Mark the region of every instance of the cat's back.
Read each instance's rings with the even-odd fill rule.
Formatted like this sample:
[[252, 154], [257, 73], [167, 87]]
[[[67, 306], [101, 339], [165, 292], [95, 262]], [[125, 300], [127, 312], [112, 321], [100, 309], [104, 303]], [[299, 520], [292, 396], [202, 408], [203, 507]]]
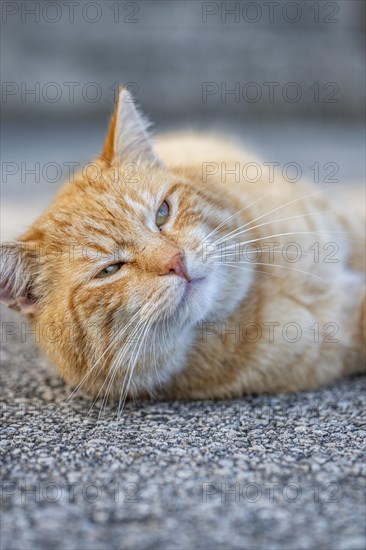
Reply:
[[252, 153], [247, 152], [243, 146], [235, 140], [215, 134], [192, 131], [182, 131], [173, 133], [159, 134], [154, 139], [155, 150], [164, 163], [169, 166], [201, 166], [205, 163], [217, 163], [226, 162], [230, 163], [241, 162], [241, 163], [256, 160]]

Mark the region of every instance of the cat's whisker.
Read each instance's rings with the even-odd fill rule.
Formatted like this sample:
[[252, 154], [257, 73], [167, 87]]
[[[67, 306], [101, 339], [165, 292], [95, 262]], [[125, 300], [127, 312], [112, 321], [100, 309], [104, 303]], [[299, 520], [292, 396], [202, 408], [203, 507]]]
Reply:
[[[239, 269], [245, 270], [250, 272], [253, 273], [254, 269], [252, 268], [246, 268], [242, 266], [239, 266], [235, 264], [231, 264], [217, 263], [219, 264], [214, 264], [212, 265], [217, 265], [235, 267]], [[259, 270], [256, 269], [255, 272], [263, 275], [272, 276], [280, 278], [284, 278], [283, 277], [277, 274], [270, 273]], [[227, 272], [226, 275], [228, 275]]]
[[[164, 314], [162, 323], [162, 327], [161, 330], [163, 343], [159, 346], [161, 347], [160, 353], [162, 354], [163, 350], [163, 346], [164, 344], [165, 354], [168, 358], [170, 352], [169, 345], [170, 341], [169, 324], [168, 326], [169, 320], [168, 315]], [[161, 387], [163, 386], [160, 383]], [[157, 373], [158, 375], [158, 370]]]
[[[231, 251], [226, 249], [220, 253], [216, 253], [209, 256], [208, 260], [220, 258], [224, 258], [227, 256], [237, 256], [240, 251], [236, 250]], [[291, 251], [286, 248], [282, 248], [277, 250], [273, 248], [273, 249], [269, 251], [265, 251], [265, 253], [274, 254], [283, 254], [284, 251], [286, 251], [286, 255], [291, 255]], [[246, 256], [253, 254], [262, 254], [262, 250], [246, 250], [245, 253]], [[314, 257], [314, 253], [301, 251], [301, 256], [310, 256]], [[294, 256], [297, 253], [293, 252]]]
[[235, 277], [234, 278], [231, 274], [227, 273], [226, 272], [226, 276], [227, 276], [235, 281], [237, 282], [235, 283], [242, 284], [242, 281], [241, 281]]
[[[103, 403], [107, 404], [106, 403], [106, 399], [112, 387], [113, 382], [115, 379], [124, 359], [126, 356], [130, 348], [129, 345], [121, 349], [117, 356], [114, 360], [109, 372], [110, 381], [105, 393], [102, 405], [103, 410]], [[142, 332], [149, 321], [149, 319], [144, 319], [138, 325], [130, 336], [131, 341], [127, 344], [133, 345], [133, 346], [130, 352], [130, 356], [127, 364], [126, 373], [123, 384], [126, 380], [127, 374], [129, 370], [129, 365], [134, 352], [140, 340]], [[117, 414], [118, 417], [118, 411]]]
[[[328, 236], [333, 232], [327, 231], [322, 232], [320, 231], [292, 231], [289, 232], [274, 234], [258, 237], [254, 239], [239, 242], [231, 243], [230, 246], [244, 245], [276, 237], [286, 236], [301, 235], [324, 235]], [[336, 237], [341, 240], [363, 244], [361, 241], [339, 237]], [[210, 257], [209, 253], [207, 257]]]
[[[277, 207], [272, 209], [248, 222], [241, 227], [244, 227], [250, 225], [250, 224], [255, 222], [264, 217], [281, 209], [296, 203], [298, 202], [325, 192], [327, 190], [321, 189], [305, 195], [296, 198], [281, 205]], [[215, 244], [219, 244], [223, 239], [227, 237], [228, 236], [224, 236], [214, 243]], [[342, 187], [349, 187], [347, 186], [339, 186]], [[227, 235], [229, 235], [234, 232], [232, 232]], [[233, 230], [236, 231], [238, 230]]]
[[[116, 359], [110, 368], [107, 377], [108, 380], [109, 378], [109, 382], [105, 391], [98, 415], [98, 422], [102, 415], [105, 408], [106, 408], [108, 399], [112, 390], [113, 383], [114, 383], [119, 371], [120, 363]], [[123, 347], [123, 352], [120, 356], [122, 362], [123, 359], [127, 354], [130, 349], [130, 343], [124, 348]], [[143, 326], [143, 324], [140, 324], [140, 330]], [[136, 342], [131, 342], [131, 344], [134, 343]]]
[[[145, 342], [145, 339], [150, 330], [151, 326], [155, 321], [157, 316], [155, 310], [155, 315], [153, 314], [144, 327], [142, 334], [140, 336], [140, 340], [136, 345], [132, 353], [126, 373], [130, 372], [128, 378], [126, 377], [121, 389], [119, 402], [118, 407], [118, 416], [120, 416], [125, 404], [133, 375], [137, 362], [138, 362], [141, 349]], [[136, 347], [139, 343], [139, 348]]]
[[[146, 327], [150, 324], [151, 316], [150, 318], [145, 319], [137, 326], [135, 330], [130, 336], [134, 339], [130, 344], [134, 344], [129, 357], [126, 369], [126, 373], [122, 385], [121, 392], [123, 391], [124, 385], [126, 382], [126, 399], [129, 385], [127, 382], [127, 377], [130, 370], [130, 366], [132, 363], [134, 354], [137, 347], [139, 343], [143, 341], [144, 335], [146, 332]], [[118, 371], [121, 367], [123, 361], [127, 354], [128, 348], [123, 348], [118, 354], [113, 363], [111, 370], [114, 373], [110, 383], [110, 388]], [[119, 405], [117, 411], [117, 416], [119, 416], [120, 408], [120, 400]], [[132, 380], [132, 374], [131, 377]]]
[[166, 354], [170, 353], [169, 352], [169, 349], [167, 340], [168, 326], [168, 319], [166, 315], [164, 317], [162, 331], [163, 337], [163, 341], [165, 349]]
[[262, 200], [268, 196], [269, 195], [268, 193], [257, 199], [248, 205], [247, 205], [238, 211], [228, 217], [218, 225], [215, 229], [205, 236], [202, 240], [202, 242], [204, 242], [211, 236], [215, 233], [222, 227], [230, 220], [237, 216], [241, 213], [248, 209], [261, 200]]
[[[129, 350], [130, 349], [126, 348], [122, 350], [122, 353], [119, 353], [112, 366], [111, 371], [111, 376], [110, 383], [106, 391], [107, 396], [117, 375], [126, 356]], [[126, 372], [123, 381], [123, 385], [126, 381], [127, 376], [129, 369], [129, 365], [131, 361], [131, 358], [137, 346], [139, 341], [136, 337], [143, 331], [148, 321], [146, 319], [140, 324], [138, 332], [139, 334], [135, 334], [136, 340], [132, 342], [133, 346], [130, 352], [130, 356], [127, 363]], [[119, 421], [119, 406], [117, 406], [116, 417]]]
[[[144, 325], [139, 326], [139, 335], [140, 340], [136, 340], [135, 344], [136, 344], [131, 353], [126, 371], [126, 375], [121, 388], [119, 405], [118, 408], [118, 416], [121, 408], [121, 399], [125, 384], [126, 382], [126, 395], [124, 401], [126, 400], [130, 383], [131, 383], [133, 371], [136, 364], [138, 360], [138, 354], [140, 353], [141, 345], [137, 352], [135, 364], [134, 364], [132, 370], [130, 366], [132, 363], [133, 356], [139, 342], [143, 343], [145, 337], [148, 332], [148, 328], [157, 316], [159, 309], [159, 301], [154, 313], [154, 310], [152, 314], [148, 319], [144, 321]], [[117, 372], [121, 365], [123, 359], [126, 354], [124, 349], [122, 349], [115, 359], [113, 369]], [[157, 299], [164, 293], [161, 291], [156, 299]], [[127, 380], [127, 375], [130, 370], [130, 375]], [[148, 305], [150, 310], [151, 308], [150, 303]], [[133, 337], [137, 336], [136, 332]]]
[[[117, 419], [119, 420], [127, 398], [128, 392], [130, 387], [135, 366], [137, 364], [139, 357], [138, 355], [147, 332], [151, 320], [145, 323], [141, 330], [141, 334], [139, 336], [139, 340], [137, 340], [129, 358], [128, 363], [126, 368], [126, 372], [120, 391], [120, 396], [117, 409]], [[122, 365], [117, 363], [117, 369]]]
[[[153, 331], [150, 339], [151, 343], [151, 347], [150, 356], [152, 357], [153, 365], [158, 383], [161, 389], [163, 388], [159, 373], [158, 366], [157, 367], [158, 361], [158, 355], [160, 358], [162, 351], [162, 346], [158, 338], [156, 338], [158, 330], [163, 331], [163, 323], [164, 317], [160, 320], [160, 324], [156, 323], [154, 328], [153, 326]], [[160, 347], [160, 350], [157, 351], [157, 343]], [[145, 340], [145, 347], [146, 349], [147, 340]], [[157, 314], [155, 322], [158, 316]]]
[[[115, 344], [116, 344], [121, 337], [127, 330], [130, 326], [133, 323], [140, 313], [138, 310], [133, 316], [127, 324], [123, 329], [122, 332], [118, 333], [114, 336], [109, 344], [105, 350], [99, 358], [93, 365], [87, 373], [82, 379], [70, 395], [60, 406], [60, 408], [68, 403], [72, 398], [81, 388], [81, 387], [86, 380], [93, 372], [101, 360], [111, 348]], [[91, 386], [94, 383], [95, 377], [86, 389], [89, 390]]]
[[[61, 409], [69, 403], [69, 402], [81, 388], [84, 383], [87, 379], [93, 372], [101, 360], [116, 342], [123, 332], [125, 332], [129, 326], [134, 320], [138, 315], [139, 312], [137, 312], [126, 326], [121, 334], [117, 333], [98, 360], [94, 364], [70, 394], [60, 405], [54, 414], [58, 413]], [[88, 390], [91, 387], [89, 386]]]
[[[354, 243], [359, 244], [363, 244], [363, 242], [354, 239], [350, 239], [346, 237], [342, 237], [338, 236], [340, 232], [342, 234], [348, 232], [323, 231], [325, 232], [317, 231], [293, 231], [291, 232], [271, 235], [258, 237], [255, 239], [248, 240], [246, 241], [232, 242], [227, 245], [225, 243], [221, 243], [221, 246], [225, 245], [225, 248], [219, 250], [213, 253], [207, 253], [207, 260], [208, 262], [211, 258], [222, 257], [228, 254], [235, 254], [240, 252], [240, 248], [238, 251], [238, 246], [245, 245], [264, 240], [271, 238], [282, 236], [305, 235], [334, 236], [332, 235], [337, 234], [334, 238], [338, 239], [342, 241]], [[250, 250], [245, 252], [246, 254], [253, 253], [257, 253], [257, 250]], [[286, 248], [282, 248], [277, 250], [280, 252]], [[270, 252], [276, 252], [275, 247]], [[276, 247], [280, 246], [280, 242]], [[306, 254], [305, 251], [301, 253]], [[348, 233], [351, 234], [356, 234], [354, 233]]]
[[284, 266], [280, 264], [269, 263], [257, 262], [253, 262], [241, 261], [239, 262], [223, 262], [223, 265], [232, 266], [236, 266], [234, 265], [245, 263], [253, 266], [260, 265], [264, 266], [275, 267], [283, 269], [287, 269], [308, 275], [309, 276], [317, 279], [325, 283], [329, 282], [320, 277], [312, 273], [296, 268], [289, 266]]
[[[159, 371], [157, 365], [156, 343], [157, 341], [156, 336], [157, 330], [157, 326], [156, 324], [151, 340], [152, 344], [152, 348], [153, 364], [157, 379], [160, 389], [164, 389], [160, 378]], [[162, 334], [163, 334], [163, 330], [165, 318], [161, 327]], [[162, 350], [162, 346], [160, 344], [159, 357], [161, 354]]]
[[[126, 334], [127, 330], [135, 321], [138, 317], [145, 313], [149, 309], [147, 304], [142, 308], [135, 313], [125, 327], [123, 327], [122, 331], [116, 333], [111, 342], [107, 348], [107, 350], [103, 353], [101, 357], [103, 357], [108, 350], [115, 344], [120, 340], [123, 335]], [[101, 392], [111, 373], [111, 369], [94, 399], [90, 408], [86, 416], [86, 420], [88, 418], [89, 414], [93, 408]], [[99, 374], [97, 371], [94, 378], [90, 383], [88, 389], [90, 389], [91, 385], [94, 383], [96, 378]], [[90, 374], [95, 368], [100, 359], [92, 366]], [[132, 334], [138, 329], [139, 325], [133, 329]], [[83, 382], [86, 377], [85, 376], [81, 383]], [[128, 341], [127, 343], [127, 350], [128, 348]], [[126, 348], [122, 348], [123, 351]]]
[[[107, 382], [109, 389], [110, 385], [109, 386], [108, 381], [110, 377], [114, 378], [114, 373], [113, 364], [111, 368], [110, 368], [108, 373], [93, 401], [91, 406], [86, 416], [86, 420], [87, 419], [102, 392], [104, 386]], [[140, 325], [139, 323], [133, 330], [129, 338], [139, 329]], [[108, 388], [103, 398], [101, 409], [103, 409], [103, 407], [106, 397], [108, 394]], [[129, 342], [127, 342], [123, 348], [122, 349], [122, 350], [127, 352], [128, 350]], [[100, 413], [98, 416], [98, 422], [100, 418]]]
[[240, 230], [253, 222], [247, 223], [240, 227], [236, 230], [223, 237], [215, 243], [217, 245], [224, 241], [225, 243], [229, 239], [235, 238], [240, 235], [258, 228], [277, 223], [281, 223], [281, 222], [299, 218], [303, 218], [308, 216], [312, 216], [325, 213], [326, 212], [334, 212], [335, 210], [328, 209], [328, 210], [319, 211], [296, 215], [284, 218], [273, 220], [260, 224]]

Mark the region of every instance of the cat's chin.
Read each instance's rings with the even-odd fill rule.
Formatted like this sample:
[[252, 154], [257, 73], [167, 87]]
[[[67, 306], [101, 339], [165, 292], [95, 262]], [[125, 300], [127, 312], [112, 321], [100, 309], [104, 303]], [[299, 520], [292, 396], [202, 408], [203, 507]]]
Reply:
[[190, 300], [199, 299], [199, 293], [206, 281], [206, 277], [199, 277], [201, 278], [192, 279], [186, 282], [185, 288], [182, 296], [178, 305], [178, 307], [183, 306]]
[[179, 292], [174, 292], [174, 302], [171, 311], [171, 316], [172, 322], [178, 325], [194, 325], [203, 320], [213, 305], [212, 300], [213, 291], [210, 277], [202, 276], [194, 278], [189, 281], [185, 281], [180, 287]]

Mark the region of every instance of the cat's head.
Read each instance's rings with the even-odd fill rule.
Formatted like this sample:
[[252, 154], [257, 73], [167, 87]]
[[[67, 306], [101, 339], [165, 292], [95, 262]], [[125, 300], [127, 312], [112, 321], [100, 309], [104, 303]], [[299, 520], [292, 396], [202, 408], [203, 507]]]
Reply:
[[185, 170], [168, 168], [155, 154], [144, 123], [126, 90], [122, 89], [101, 156], [64, 187], [49, 208], [17, 242], [3, 245], [1, 267], [1, 299], [8, 305], [30, 316], [38, 329], [41, 343], [66, 379], [76, 384], [85, 377], [85, 387], [94, 391], [105, 384], [103, 391], [135, 370], [140, 376], [140, 385], [149, 387], [163, 356], [181, 354], [185, 352], [192, 329], [226, 305], [230, 297], [225, 294], [228, 280], [214, 262], [206, 261], [203, 247], [216, 227], [228, 216], [229, 206], [212, 186], [203, 186], [200, 178]]

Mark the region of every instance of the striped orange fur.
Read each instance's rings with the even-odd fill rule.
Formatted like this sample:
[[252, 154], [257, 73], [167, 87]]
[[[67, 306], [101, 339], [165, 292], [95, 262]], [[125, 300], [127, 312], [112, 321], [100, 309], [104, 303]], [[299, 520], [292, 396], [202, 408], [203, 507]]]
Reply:
[[222, 138], [191, 133], [160, 136], [152, 143], [127, 91], [122, 89], [101, 156], [62, 188], [49, 208], [17, 242], [2, 245], [1, 280], [2, 301], [23, 313], [40, 327], [41, 345], [66, 381], [95, 395], [111, 396], [122, 404], [127, 397], [138, 395], [188, 399], [225, 398], [251, 393], [307, 390], [330, 382], [344, 375], [362, 372], [365, 367], [364, 213], [355, 192], [331, 193], [298, 183], [290, 183], [277, 173], [271, 182], [264, 169], [255, 182], [247, 182], [240, 168], [254, 160], [238, 146]]

